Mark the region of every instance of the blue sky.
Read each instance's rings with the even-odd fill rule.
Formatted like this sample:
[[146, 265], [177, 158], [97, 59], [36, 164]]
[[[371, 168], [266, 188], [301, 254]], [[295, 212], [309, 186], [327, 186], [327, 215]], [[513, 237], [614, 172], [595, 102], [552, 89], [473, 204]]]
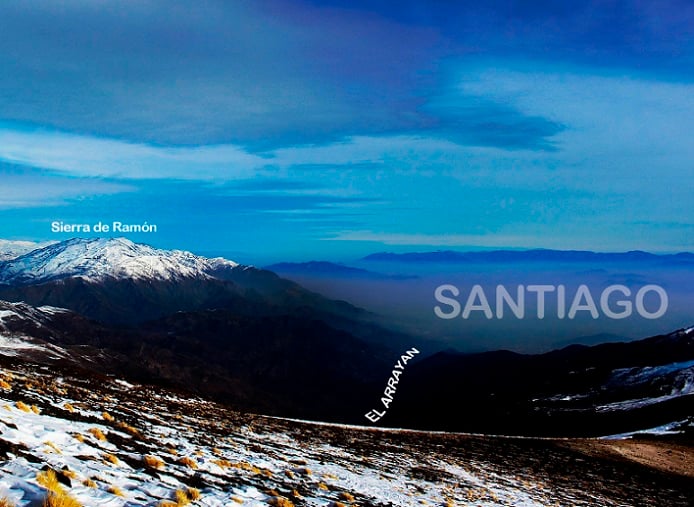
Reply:
[[245, 262], [309, 259], [345, 260], [375, 251], [540, 247], [564, 249], [678, 251], [694, 249], [694, 201], [691, 197], [694, 118], [694, 8], [690, 2], [563, 2], [327, 1], [118, 1], [4, 1], [0, 7], [0, 238], [35, 240], [64, 239], [71, 235], [50, 233], [50, 222], [85, 223], [112, 221], [158, 224], [158, 233], [131, 237], [157, 246], [233, 255]]

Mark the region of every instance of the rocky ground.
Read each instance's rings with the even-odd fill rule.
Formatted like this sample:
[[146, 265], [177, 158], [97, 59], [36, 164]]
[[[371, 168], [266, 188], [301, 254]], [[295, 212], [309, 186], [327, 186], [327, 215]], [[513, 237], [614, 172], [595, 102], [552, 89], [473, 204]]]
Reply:
[[216, 506], [404, 506], [423, 505], [446, 506], [688, 506], [694, 503], [691, 442], [648, 438], [622, 440], [501, 438], [485, 436], [370, 429], [287, 420], [247, 414], [179, 392], [132, 384], [113, 377], [100, 377], [61, 363], [39, 365], [23, 362], [16, 356], [0, 360], [0, 497], [17, 506], [174, 506], [181, 505]]

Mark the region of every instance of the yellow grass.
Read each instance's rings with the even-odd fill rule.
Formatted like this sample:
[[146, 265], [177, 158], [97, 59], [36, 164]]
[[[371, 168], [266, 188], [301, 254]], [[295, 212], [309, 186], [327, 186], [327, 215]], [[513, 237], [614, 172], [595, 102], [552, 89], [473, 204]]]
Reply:
[[12, 501], [5, 497], [1, 497], [3, 498], [0, 498], [0, 507], [15, 507], [15, 505]]
[[66, 410], [72, 413], [75, 412], [75, 409], [73, 405], [69, 403], [66, 403], [64, 406], [65, 410]]
[[180, 459], [179, 458], [178, 463], [186, 466], [192, 469], [197, 469], [198, 465], [196, 461], [188, 457], [184, 457]]
[[31, 411], [37, 415], [41, 413], [41, 411], [36, 405], [32, 405], [31, 407]]
[[328, 486], [325, 483], [321, 482], [318, 484], [318, 488], [322, 490], [327, 491], [329, 490]]
[[[11, 390], [12, 388], [11, 384], [10, 384], [6, 381], [2, 379], [0, 379], [0, 388], [4, 389], [5, 390]], [[1, 503], [0, 506], [1, 507]]]
[[112, 422], [116, 419], [112, 416], [112, 415], [105, 411], [102, 413], [102, 417], [105, 421]]
[[103, 431], [98, 428], [91, 428], [87, 430], [87, 431], [98, 440], [103, 441], [107, 441], [107, 438], [103, 432]]
[[120, 463], [118, 458], [114, 455], [109, 453], [107, 453], [103, 455], [104, 459], [104, 460], [114, 465], [118, 465]]
[[235, 503], [242, 504], [244, 503], [244, 500], [238, 497], [235, 496], [231, 498]]
[[174, 502], [166, 500], [162, 500], [158, 505], [158, 507], [178, 507], [178, 505]]
[[44, 500], [43, 507], [82, 507], [82, 505], [76, 500], [70, 496], [64, 493], [57, 493], [49, 492], [48, 496]]
[[275, 507], [294, 507], [294, 505], [291, 501], [286, 498], [282, 497], [275, 497], [270, 500], [269, 500], [268, 504]]
[[56, 493], [63, 493], [63, 489], [60, 483], [54, 470], [50, 469], [49, 470], [43, 471], [37, 473], [36, 478], [37, 483], [45, 488], [50, 491]]
[[15, 405], [20, 410], [27, 413], [31, 411], [31, 408], [23, 402], [21, 401], [17, 401]]
[[189, 498], [193, 501], [200, 499], [201, 495], [201, 493], [199, 489], [195, 488], [188, 488], [187, 490], [187, 494]]
[[66, 469], [61, 470], [61, 474], [66, 477], [71, 479], [75, 479], [77, 477], [77, 473], [75, 471], [69, 470], [65, 468]]
[[111, 485], [108, 489], [108, 493], [109, 492], [116, 496], [123, 497], [125, 496], [123, 490], [116, 486]]
[[164, 467], [165, 465], [164, 461], [155, 456], [147, 455], [143, 457], [143, 462], [147, 468], [160, 469]]
[[338, 495], [341, 500], [343, 500], [351, 502], [355, 500], [355, 498], [351, 493], [347, 492], [340, 492], [339, 495]]
[[187, 505], [191, 502], [188, 496], [186, 491], [181, 490], [177, 490], [174, 495], [175, 501], [178, 506], [182, 507]]
[[77, 434], [73, 435], [75, 439], [81, 443], [84, 443], [85, 441], [85, 437], [81, 434]]
[[124, 422], [120, 421], [116, 423], [116, 426], [132, 436], [137, 437], [141, 437], [141, 434], [139, 430], [132, 426]]
[[233, 465], [232, 464], [231, 462], [225, 459], [215, 459], [211, 462], [217, 465], [221, 468], [229, 468]]
[[93, 488], [97, 488], [97, 483], [92, 479], [86, 479], [81, 483], [86, 487]]
[[58, 454], [62, 454], [62, 452], [58, 446], [52, 442], [50, 441], [45, 441], [44, 444]]

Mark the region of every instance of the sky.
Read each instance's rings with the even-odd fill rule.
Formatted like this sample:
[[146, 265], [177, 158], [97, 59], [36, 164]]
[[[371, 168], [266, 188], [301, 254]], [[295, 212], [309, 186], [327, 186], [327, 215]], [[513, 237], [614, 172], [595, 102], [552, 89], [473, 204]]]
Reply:
[[487, 2], [407, 1], [165, 1], [10, 0], [0, 3], [0, 238], [40, 241], [68, 239], [76, 234], [51, 232], [51, 222], [156, 224], [157, 233], [116, 234], [160, 247], [226, 255], [243, 262], [322, 259], [347, 260], [378, 251], [466, 250], [484, 248], [538, 248], [670, 252], [694, 250], [694, 200], [691, 196], [694, 159], [694, 4], [686, 1]]

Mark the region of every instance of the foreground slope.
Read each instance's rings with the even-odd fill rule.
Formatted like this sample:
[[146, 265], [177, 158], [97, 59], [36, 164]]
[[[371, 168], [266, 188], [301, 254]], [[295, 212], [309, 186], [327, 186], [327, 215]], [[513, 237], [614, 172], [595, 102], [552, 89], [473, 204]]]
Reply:
[[[70, 497], [85, 506], [218, 506], [241, 505], [378, 506], [453, 505], [496, 506], [519, 505], [624, 506], [691, 505], [694, 480], [690, 462], [668, 472], [625, 459], [598, 447], [611, 444], [596, 440], [548, 440], [505, 438], [372, 429], [310, 423], [243, 414], [193, 396], [144, 385], [133, 385], [113, 377], [99, 377], [54, 358], [41, 366], [13, 357], [0, 356], [0, 494], [17, 506], [38, 506], [49, 494], [63, 499]], [[669, 447], [667, 440], [653, 444]]]

